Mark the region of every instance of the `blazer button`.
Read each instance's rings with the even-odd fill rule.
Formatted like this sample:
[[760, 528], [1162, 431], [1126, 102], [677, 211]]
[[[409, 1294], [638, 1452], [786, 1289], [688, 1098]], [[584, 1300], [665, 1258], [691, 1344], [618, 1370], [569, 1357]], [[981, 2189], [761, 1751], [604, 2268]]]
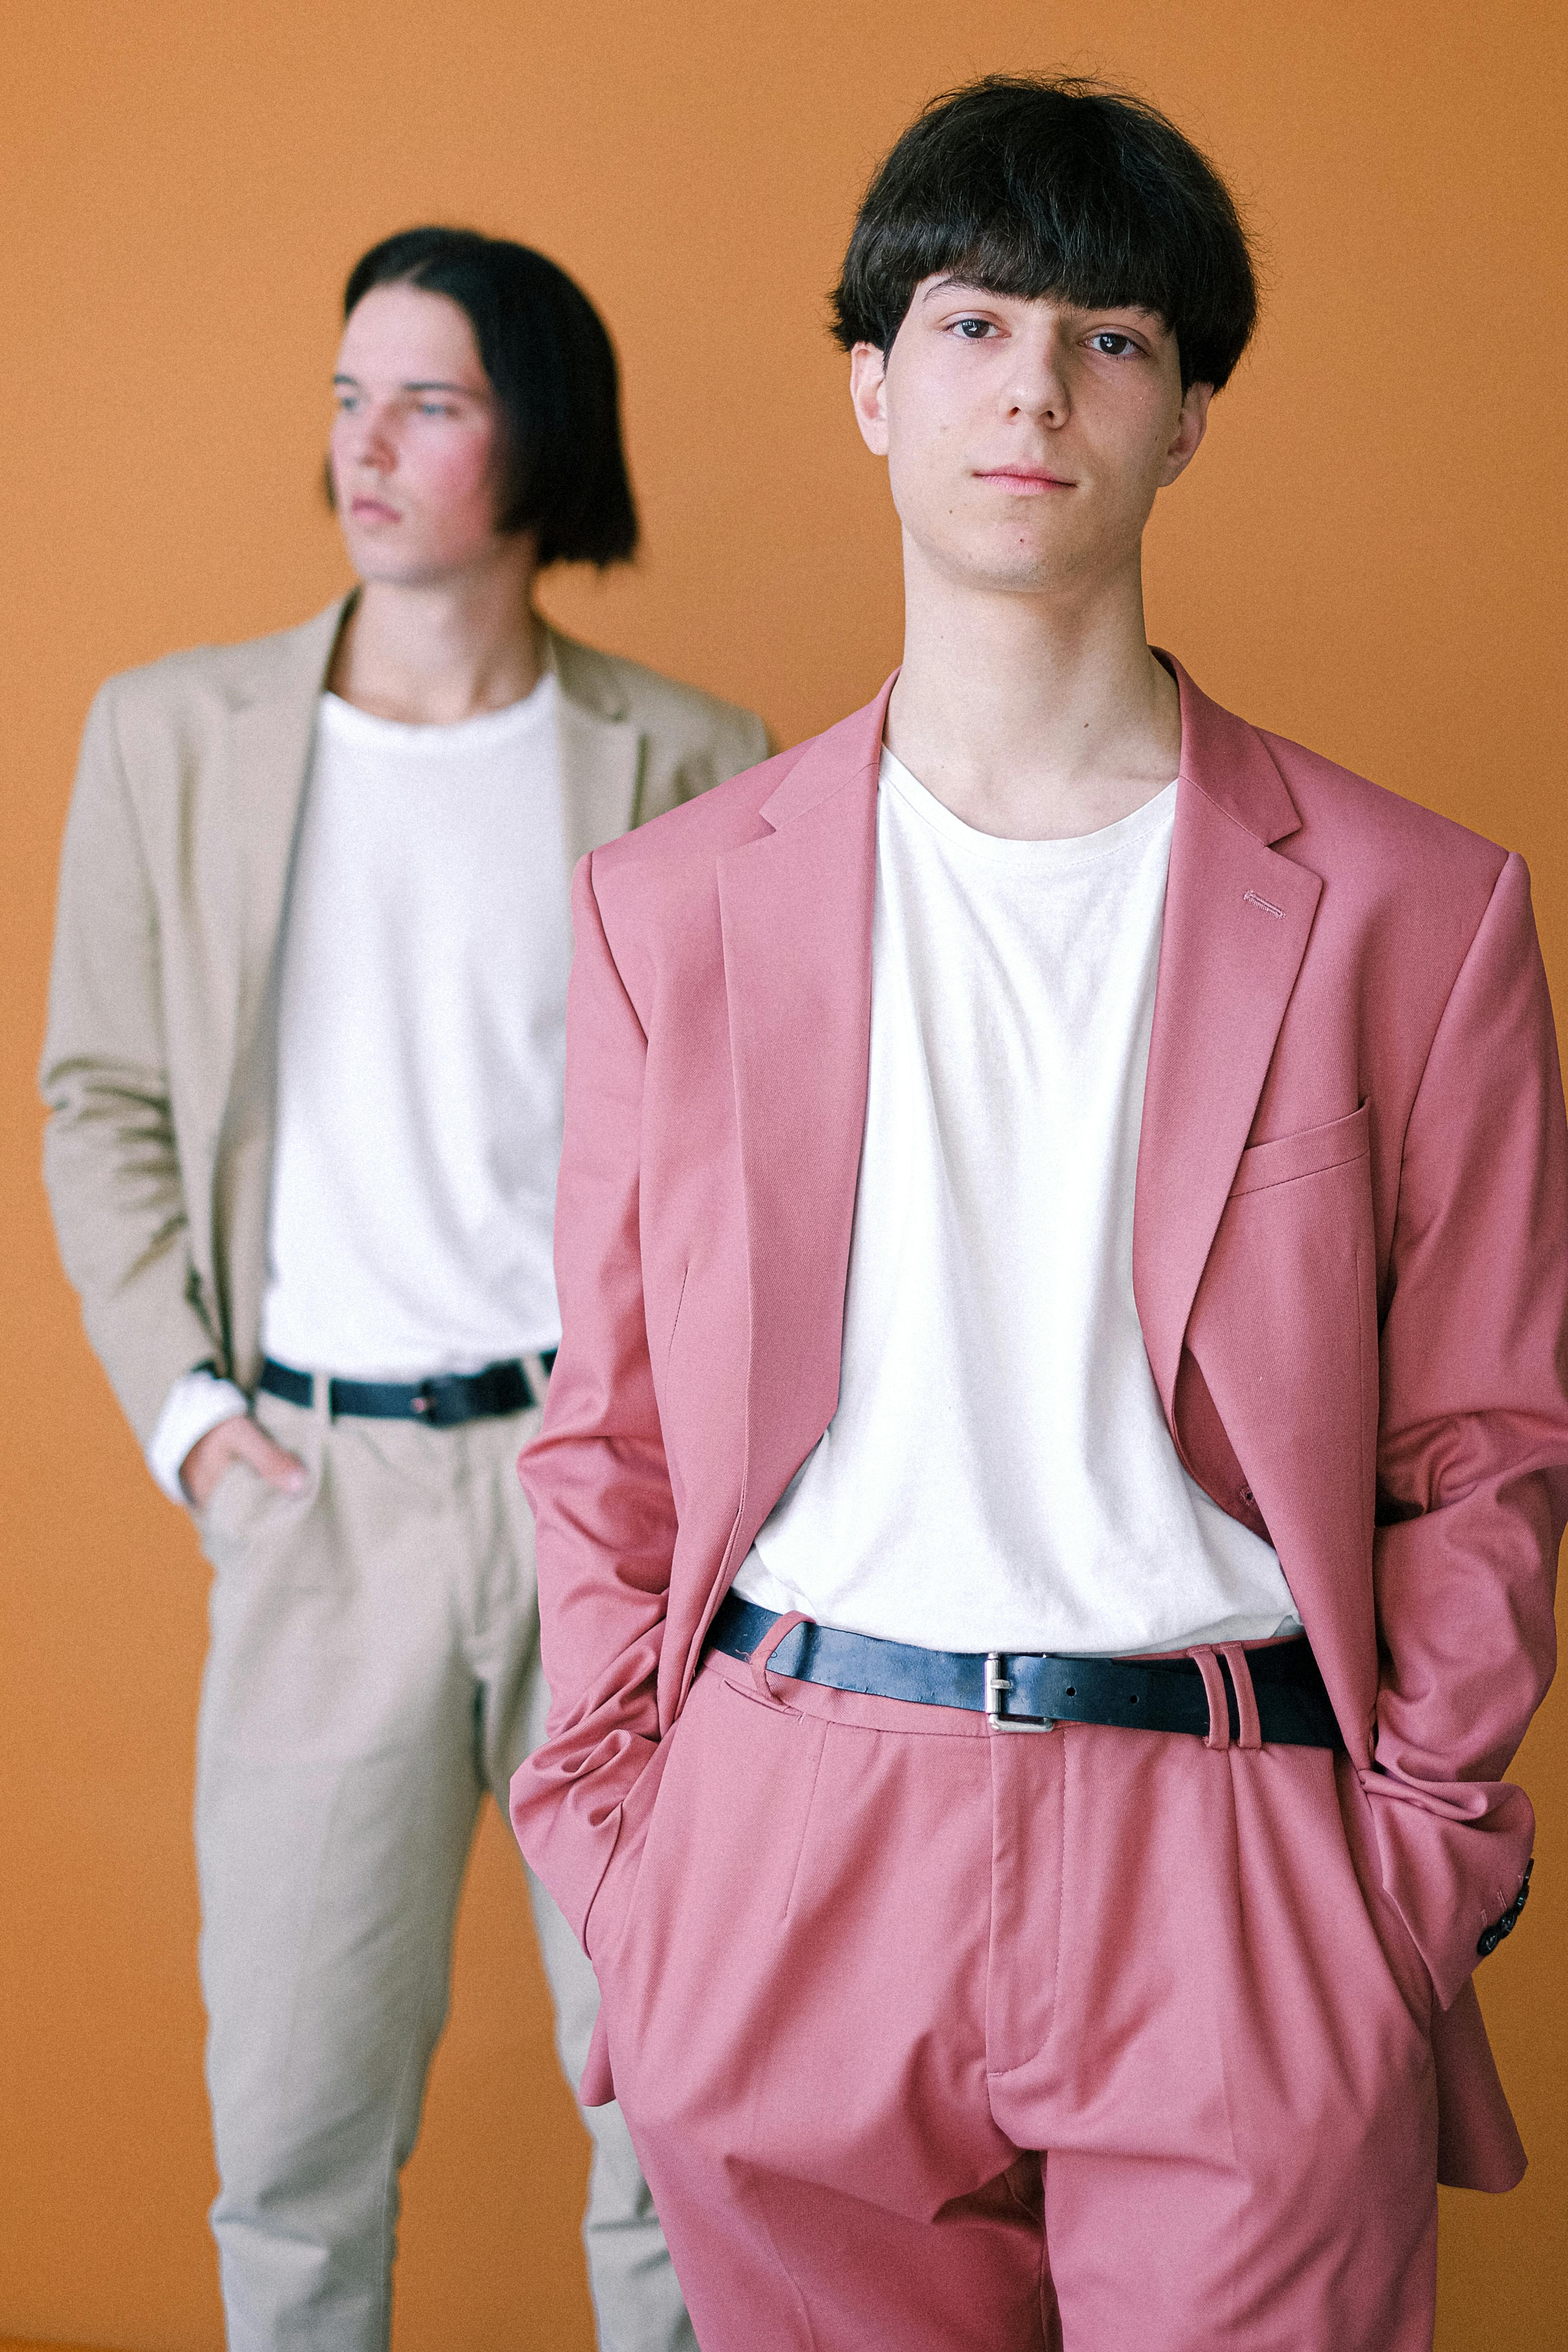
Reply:
[[1249, 1508], [1255, 1507], [1255, 1498], [1253, 1491], [1249, 1486], [1244, 1486], [1240, 1491], [1239, 1498], [1242, 1504]]

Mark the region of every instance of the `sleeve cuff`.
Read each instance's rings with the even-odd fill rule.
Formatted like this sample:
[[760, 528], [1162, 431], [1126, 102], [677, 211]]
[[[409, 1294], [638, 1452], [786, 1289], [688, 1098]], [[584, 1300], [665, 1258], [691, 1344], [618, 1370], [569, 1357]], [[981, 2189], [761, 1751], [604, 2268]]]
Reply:
[[238, 1388], [204, 1366], [184, 1375], [171, 1387], [146, 1449], [145, 1457], [153, 1475], [162, 1491], [175, 1502], [188, 1507], [190, 1500], [180, 1481], [180, 1468], [192, 1447], [221, 1421], [248, 1412], [248, 1401]]

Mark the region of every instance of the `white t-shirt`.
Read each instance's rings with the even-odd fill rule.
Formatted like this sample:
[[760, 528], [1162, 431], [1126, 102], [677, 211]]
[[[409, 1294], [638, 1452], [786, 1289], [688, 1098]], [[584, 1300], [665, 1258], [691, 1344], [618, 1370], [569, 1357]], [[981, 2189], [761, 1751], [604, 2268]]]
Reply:
[[1177, 786], [1093, 835], [1053, 841], [999, 839], [967, 827], [885, 751], [879, 798], [868, 1108], [847, 1279], [839, 1402], [832, 1423], [764, 1525], [734, 1582], [742, 1596], [777, 1611], [801, 1609], [820, 1622], [937, 1649], [1119, 1654], [1296, 1632], [1300, 1623], [1276, 1553], [1208, 1499], [1183, 1468], [1166, 1428], [1133, 1302], [1131, 1245], [1136, 1162]]
[[[262, 1339], [267, 1353], [292, 1365], [355, 1378], [416, 1379], [555, 1347], [561, 1335], [552, 1259], [554, 1195], [562, 1140], [565, 995], [571, 958], [569, 889], [556, 728], [556, 679], [548, 674], [524, 701], [453, 725], [391, 722], [322, 696], [283, 929], [279, 1003], [277, 1118]], [[178, 1466], [195, 1438], [246, 1402], [230, 1384], [199, 1374], [174, 1384], [148, 1454], [161, 1484], [176, 1496]]]

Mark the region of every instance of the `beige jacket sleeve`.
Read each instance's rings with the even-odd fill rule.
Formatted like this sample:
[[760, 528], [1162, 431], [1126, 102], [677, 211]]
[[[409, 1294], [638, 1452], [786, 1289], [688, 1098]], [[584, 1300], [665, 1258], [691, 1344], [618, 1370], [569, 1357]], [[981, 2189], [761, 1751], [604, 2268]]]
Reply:
[[157, 909], [116, 728], [116, 683], [100, 691], [89, 717], [65, 836], [41, 1087], [50, 1113], [45, 1139], [45, 1176], [65, 1269], [80, 1296], [88, 1334], [143, 1446], [174, 1381], [223, 1351], [203, 1309], [187, 1242], [187, 1211], [176, 1144], [165, 1048]]

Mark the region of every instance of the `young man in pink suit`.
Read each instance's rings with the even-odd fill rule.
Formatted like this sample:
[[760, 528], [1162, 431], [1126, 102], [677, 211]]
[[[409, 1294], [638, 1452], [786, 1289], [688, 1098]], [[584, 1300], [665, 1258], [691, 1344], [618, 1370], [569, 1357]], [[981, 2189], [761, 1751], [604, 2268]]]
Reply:
[[1548, 997], [1520, 859], [1220, 709], [1144, 637], [1139, 542], [1155, 496], [1187, 467], [1254, 321], [1247, 243], [1216, 176], [1163, 117], [1083, 86], [988, 80], [926, 110], [872, 181], [837, 294], [857, 416], [903, 522], [905, 662], [871, 707], [579, 866], [556, 1254], [565, 1340], [524, 1481], [536, 1512], [551, 1734], [512, 1783], [518, 1836], [592, 1955], [605, 1996], [584, 2095], [621, 2098], [705, 2350], [1068, 2347], [1068, 2352], [1416, 2352], [1432, 2336], [1437, 2178], [1506, 2188], [1523, 2166], [1470, 1979], [1524, 1901], [1532, 1813], [1502, 1775], [1551, 1675], [1552, 1565], [1568, 1504], [1568, 1149]]

